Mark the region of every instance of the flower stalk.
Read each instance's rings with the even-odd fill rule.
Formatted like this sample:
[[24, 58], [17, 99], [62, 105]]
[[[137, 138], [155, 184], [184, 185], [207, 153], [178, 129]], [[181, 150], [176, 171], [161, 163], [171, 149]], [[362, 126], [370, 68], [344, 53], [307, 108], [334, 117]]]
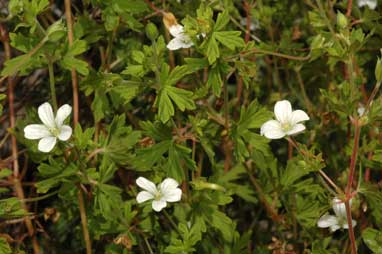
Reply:
[[345, 203], [347, 218], [347, 219], [349, 226], [349, 236], [351, 244], [352, 254], [357, 254], [357, 250], [355, 237], [354, 232], [352, 225], [352, 217], [350, 205], [350, 201], [352, 194], [351, 192], [354, 179], [355, 169], [358, 154], [359, 142], [360, 135], [361, 131], [361, 126], [360, 126], [358, 118], [357, 118], [352, 121], [355, 127], [354, 143], [350, 163], [348, 180], [345, 193], [346, 198]]
[[170, 223], [171, 225], [178, 234], [178, 235], [182, 236], [181, 235], [176, 224], [169, 214], [168, 214], [166, 210], [163, 210], [163, 213], [166, 218]]
[[[78, 81], [76, 72], [74, 68], [71, 71], [72, 83], [73, 103], [73, 123], [75, 128], [78, 123], [79, 119], [79, 106], [78, 85]], [[71, 47], [73, 43], [73, 26], [71, 8], [71, 0], [65, 0], [65, 14], [67, 22], [68, 32], [68, 39], [69, 47]]]
[[58, 108], [56, 93], [55, 85], [54, 68], [53, 63], [49, 57], [48, 58], [48, 64], [49, 80], [51, 95], [54, 112], [57, 112]]
[[[87, 223], [85, 206], [81, 188], [79, 188], [78, 193], [78, 199], [80, 212], [81, 216], [81, 220], [84, 238], [86, 245], [86, 253], [91, 254], [92, 250], [91, 249], [91, 243]], [[72, 83], [73, 105], [73, 123], [74, 129], [77, 125], [79, 120], [79, 104], [78, 85], [78, 81], [76, 72], [74, 68], [71, 71]], [[67, 22], [68, 32], [68, 37], [69, 47], [71, 47], [73, 43], [73, 26], [71, 8], [71, 0], [65, 0], [64, 5], [65, 3], [65, 14]]]
[[78, 187], [78, 191], [77, 196], [78, 194], [78, 200], [80, 212], [81, 222], [82, 225], [84, 238], [86, 246], [86, 254], [91, 254], [92, 252], [91, 242], [89, 233], [87, 225], [87, 218], [85, 206], [84, 204], [85, 204], [81, 187]]

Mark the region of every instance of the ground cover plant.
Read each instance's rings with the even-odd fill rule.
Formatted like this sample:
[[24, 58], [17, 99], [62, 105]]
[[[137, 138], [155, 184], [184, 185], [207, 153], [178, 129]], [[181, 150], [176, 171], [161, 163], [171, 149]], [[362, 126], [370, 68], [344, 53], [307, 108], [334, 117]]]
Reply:
[[0, 253], [62, 254], [66, 253], [107, 254], [147, 253], [206, 253], [306, 254], [382, 253], [382, 99], [379, 92], [382, 80], [381, 47], [382, 43], [381, 2], [374, 0], [166, 0], [2, 0], [0, 4], [1, 165], [0, 170]]

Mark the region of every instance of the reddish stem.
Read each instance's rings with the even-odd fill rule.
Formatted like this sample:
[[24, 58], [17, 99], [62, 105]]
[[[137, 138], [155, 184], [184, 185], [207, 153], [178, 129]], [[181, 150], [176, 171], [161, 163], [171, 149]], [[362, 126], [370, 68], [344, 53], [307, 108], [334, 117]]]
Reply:
[[360, 129], [361, 129], [358, 122], [358, 119], [355, 119], [354, 122], [355, 126], [355, 130], [354, 143], [353, 149], [351, 157], [349, 171], [349, 175], [346, 189], [346, 193], [347, 197], [351, 192], [351, 189], [353, 184], [355, 171], [356, 162], [357, 158], [359, 145]]
[[155, 4], [149, 0], [144, 0], [149, 6], [149, 7], [155, 11], [157, 13], [162, 13], [162, 10], [161, 10], [155, 6]]
[[250, 31], [251, 19], [250, 10], [250, 6], [246, 0], [244, 2], [244, 8], [246, 15], [246, 27], [245, 42], [247, 43], [250, 39]]
[[[25, 197], [24, 192], [20, 178], [20, 173], [18, 159], [18, 155], [17, 142], [16, 138], [13, 134], [11, 137], [12, 160], [13, 162], [13, 178], [14, 188], [17, 196], [20, 201], [22, 206], [24, 210], [28, 213], [28, 208], [24, 201]], [[14, 130], [16, 126], [15, 123], [14, 96], [14, 87], [15, 85], [13, 77], [8, 77], [8, 94], [9, 112], [10, 128]], [[35, 235], [35, 231], [30, 217], [28, 215], [24, 218], [28, 233], [32, 240], [32, 244], [34, 252], [36, 254], [40, 253], [40, 248]], [[11, 48], [9, 42], [9, 38], [8, 33], [4, 27], [0, 23], [0, 38], [3, 43], [5, 54], [6, 61], [11, 59]]]
[[[78, 81], [76, 72], [74, 68], [71, 71], [72, 82], [73, 104], [73, 123], [74, 127], [78, 124], [79, 118], [79, 106], [78, 85]], [[71, 9], [71, 0], [65, 0], [65, 14], [67, 22], [68, 32], [68, 39], [69, 47], [71, 47], [73, 43], [73, 25]]]
[[[86, 213], [85, 204], [81, 188], [79, 188], [78, 193], [78, 198], [80, 213], [82, 227], [83, 231], [83, 235], [86, 246], [86, 253], [91, 254], [92, 252], [91, 245], [91, 241], [87, 225], [87, 218]], [[73, 106], [73, 122], [74, 128], [78, 124], [79, 118], [79, 104], [78, 85], [78, 81], [76, 72], [74, 68], [71, 71], [72, 80]], [[68, 34], [68, 38], [69, 46], [71, 47], [73, 43], [73, 25], [71, 9], [71, 0], [65, 0], [65, 15], [67, 20]]]
[[257, 194], [258, 193], [260, 201], [264, 206], [267, 212], [267, 213], [274, 221], [284, 223], [283, 218], [282, 216], [278, 214], [277, 210], [272, 206], [269, 204], [263, 191], [261, 187], [258, 183], [255, 177], [250, 171], [247, 164], [246, 166], [245, 162], [244, 165], [247, 171], [251, 181], [256, 190]]
[[292, 142], [288, 142], [288, 159], [291, 159], [293, 156], [293, 150], [294, 146], [293, 146]]
[[350, 205], [350, 200], [352, 197], [352, 193], [351, 191], [354, 179], [355, 172], [355, 168], [357, 159], [359, 145], [359, 141], [361, 128], [359, 124], [358, 119], [354, 119], [353, 124], [355, 125], [355, 129], [354, 144], [350, 162], [349, 173], [348, 182], [346, 188], [346, 193], [345, 191], [346, 197], [345, 204], [349, 229], [349, 236], [351, 244], [352, 252], [352, 254], [357, 254], [357, 249], [355, 237], [352, 222], [352, 217]]
[[357, 254], [357, 252], [356, 241], [354, 232], [352, 222], [352, 217], [350, 205], [349, 200], [346, 200], [345, 203], [347, 218], [347, 220], [349, 228], [349, 235], [351, 244], [352, 254]]
[[346, 16], [349, 16], [347, 17], [351, 16], [352, 8], [353, 1], [352, 0], [348, 0], [347, 9]]

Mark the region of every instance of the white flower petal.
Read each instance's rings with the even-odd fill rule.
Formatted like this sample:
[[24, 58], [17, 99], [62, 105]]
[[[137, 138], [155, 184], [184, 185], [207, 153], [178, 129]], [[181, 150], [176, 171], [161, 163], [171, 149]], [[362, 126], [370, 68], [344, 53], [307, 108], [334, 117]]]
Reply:
[[365, 112], [365, 110], [366, 110], [364, 106], [359, 106], [361, 107], [358, 107], [357, 111], [359, 116], [362, 117]]
[[154, 211], [155, 210], [157, 212], [161, 211], [164, 207], [166, 207], [167, 204], [166, 201], [162, 200], [156, 201], [158, 200], [154, 200], [152, 203], [152, 207]]
[[179, 38], [175, 38], [173, 39], [167, 44], [167, 48], [170, 50], [177, 50], [183, 47], [181, 46], [183, 45], [180, 39]]
[[167, 48], [170, 50], [177, 50], [181, 48], [188, 48], [192, 46], [193, 46], [193, 42], [186, 38], [184, 38], [178, 37], [173, 39], [167, 44]]
[[71, 137], [72, 133], [72, 129], [71, 127], [67, 125], [63, 125], [60, 129], [60, 134], [59, 132], [58, 139], [60, 139], [62, 141], [66, 141]]
[[169, 29], [170, 34], [174, 37], [178, 37], [184, 34], [184, 27], [182, 25], [178, 24], [174, 25], [172, 25]]
[[302, 124], [295, 124], [292, 129], [287, 132], [287, 135], [294, 135], [300, 133], [305, 130], [305, 126]]
[[284, 137], [285, 136], [285, 132], [283, 131], [279, 122], [275, 120], [270, 120], [266, 122], [261, 126], [260, 134], [270, 139], [279, 139]]
[[310, 119], [306, 112], [305, 112], [302, 110], [296, 110], [292, 112], [291, 119], [291, 124], [293, 125], [303, 121], [306, 121]]
[[333, 224], [335, 225], [330, 226], [330, 230], [331, 232], [335, 232], [336, 230], [340, 229], [340, 226], [337, 224]]
[[51, 105], [47, 102], [46, 102], [38, 107], [38, 114], [40, 119], [46, 126], [50, 128], [54, 128], [56, 124], [55, 125], [55, 121], [53, 111]]
[[163, 193], [163, 198], [168, 202], [177, 202], [181, 200], [182, 192], [183, 191], [179, 188], [174, 188], [176, 189], [170, 189], [172, 190], [165, 192], [167, 193]]
[[36, 139], [40, 139], [46, 137], [52, 136], [50, 132], [45, 125], [39, 124], [30, 124], [32, 125], [27, 125], [24, 129], [24, 134], [25, 138], [34, 140]]
[[164, 193], [168, 191], [172, 190], [178, 187], [179, 185], [179, 184], [175, 179], [171, 178], [166, 178], [166, 179], [162, 181], [162, 183], [158, 186], [160, 191], [163, 193]]
[[332, 215], [326, 214], [325, 214], [318, 220], [317, 225], [318, 227], [323, 228], [331, 227], [335, 225], [338, 225], [338, 221], [337, 217]]
[[[357, 223], [355, 220], [352, 220], [352, 227], [354, 227], [358, 224]], [[343, 226], [344, 229], [348, 229], [349, 227], [348, 223], [346, 222]]]
[[332, 206], [333, 210], [335, 213], [337, 217], [347, 218], [346, 212], [346, 208], [345, 203], [341, 200], [339, 198], [335, 197], [332, 201]]
[[374, 9], [376, 8], [377, 4], [377, 0], [358, 0], [358, 5], [359, 7], [368, 6], [368, 8], [375, 10]]
[[154, 183], [143, 177], [140, 177], [136, 180], [136, 184], [143, 189], [153, 194], [154, 196], [157, 193], [157, 189]]
[[55, 120], [56, 124], [58, 127], [62, 126], [63, 123], [67, 117], [71, 114], [72, 108], [70, 105], [66, 104], [65, 104], [58, 109], [57, 114]]
[[194, 44], [188, 37], [187, 38], [183, 38], [182, 44], [182, 48], [189, 48], [193, 46]]
[[154, 195], [147, 191], [142, 191], [140, 192], [139, 192], [136, 198], [136, 199], [138, 203], [142, 203], [148, 200], [153, 199], [154, 199]]
[[38, 144], [38, 150], [46, 153], [51, 151], [54, 147], [56, 143], [57, 139], [58, 138], [54, 137], [50, 136], [52, 137], [45, 137], [40, 140]]
[[174, 25], [169, 28], [169, 31], [174, 38], [167, 44], [167, 48], [171, 50], [177, 50], [181, 48], [188, 48], [194, 45], [193, 44], [193, 43], [188, 35], [184, 33], [184, 27], [178, 24], [176, 25]]
[[275, 104], [274, 111], [275, 116], [278, 121], [282, 123], [289, 123], [291, 118], [292, 112], [292, 108], [290, 102], [287, 100], [282, 100], [284, 101], [279, 101]]

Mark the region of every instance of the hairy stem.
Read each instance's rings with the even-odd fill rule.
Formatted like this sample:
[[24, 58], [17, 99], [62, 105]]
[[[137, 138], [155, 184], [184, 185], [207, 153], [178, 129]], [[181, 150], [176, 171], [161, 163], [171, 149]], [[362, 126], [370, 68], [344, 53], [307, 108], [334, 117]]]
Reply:
[[352, 254], [357, 254], [357, 249], [355, 237], [352, 222], [352, 217], [350, 205], [350, 200], [352, 196], [352, 187], [354, 179], [355, 169], [357, 158], [359, 145], [359, 141], [361, 128], [357, 119], [354, 120], [355, 129], [354, 142], [353, 149], [350, 162], [348, 180], [346, 188], [346, 193], [345, 191], [346, 197], [345, 204], [349, 229], [349, 237], [351, 244]]
[[352, 254], [357, 254], [357, 252], [356, 241], [354, 232], [352, 222], [352, 216], [351, 211], [350, 204], [349, 200], [346, 200], [345, 203], [346, 213], [347, 217], [347, 221], [349, 228], [349, 235], [351, 246]]
[[353, 183], [354, 179], [355, 169], [358, 152], [359, 145], [360, 131], [361, 127], [359, 125], [358, 120], [355, 120], [355, 129], [354, 144], [350, 162], [349, 173], [347, 185], [346, 190], [346, 194], [347, 196], [351, 194], [351, 190]]

